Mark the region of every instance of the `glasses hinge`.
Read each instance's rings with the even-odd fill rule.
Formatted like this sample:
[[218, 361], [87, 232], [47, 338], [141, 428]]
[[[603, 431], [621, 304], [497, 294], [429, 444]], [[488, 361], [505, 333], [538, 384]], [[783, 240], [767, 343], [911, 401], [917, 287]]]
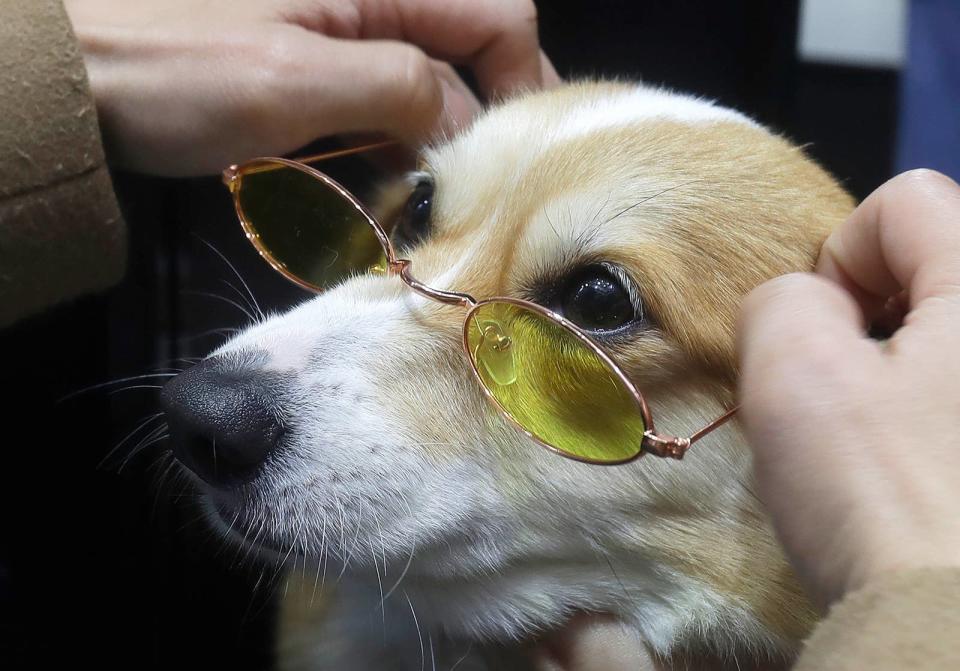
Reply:
[[232, 165], [222, 172], [222, 180], [224, 184], [232, 194], [234, 192], [239, 181], [239, 173], [238, 166]]
[[650, 432], [645, 432], [642, 446], [643, 449], [657, 456], [664, 458], [669, 458], [682, 460], [691, 443], [690, 439], [670, 436], [660, 436]]

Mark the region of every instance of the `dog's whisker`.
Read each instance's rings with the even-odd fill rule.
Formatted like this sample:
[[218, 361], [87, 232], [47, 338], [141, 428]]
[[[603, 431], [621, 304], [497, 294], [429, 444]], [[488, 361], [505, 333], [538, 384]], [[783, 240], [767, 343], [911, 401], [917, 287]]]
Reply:
[[259, 591], [266, 573], [266, 567], [262, 567], [257, 580], [251, 590], [250, 599], [243, 615], [241, 619], [241, 623], [246, 624], [249, 620], [250, 614], [259, 595]]
[[313, 559], [314, 555], [312, 549], [315, 537], [312, 532], [312, 528], [304, 532], [301, 548], [303, 556], [302, 577], [303, 584], [305, 585], [307, 580], [308, 559]]
[[251, 304], [246, 295], [242, 292], [232, 283], [224, 279], [219, 281], [232, 290], [243, 304], [256, 318], [253, 323], [260, 323], [266, 319], [256, 304]]
[[93, 385], [77, 390], [57, 399], [56, 403], [61, 403], [69, 400], [77, 396], [120, 383], [152, 378], [167, 377], [174, 377], [178, 373], [152, 373], [121, 378]]
[[384, 602], [398, 589], [406, 576], [412, 564], [416, 549], [416, 543], [415, 541], [411, 544], [411, 548], [405, 565], [396, 581], [387, 592], [384, 596], [382, 600]]
[[620, 578], [612, 562], [607, 554], [601, 551], [600, 553], [605, 561], [619, 586], [627, 602], [629, 602], [631, 597], [626, 587]]
[[301, 517], [300, 521], [294, 532], [289, 548], [283, 558], [279, 563], [281, 568], [286, 565], [287, 561], [291, 555], [299, 539], [300, 534], [305, 524], [305, 518]]
[[117, 473], [121, 473], [126, 465], [139, 454], [151, 447], [162, 442], [170, 437], [170, 434], [164, 432], [167, 428], [165, 424], [157, 428], [161, 430], [158, 434], [154, 429], [154, 435], [148, 439], [144, 439], [146, 442], [142, 440], [124, 459], [118, 468]]
[[411, 600], [408, 594], [404, 590], [403, 594], [408, 604], [416, 629], [419, 640], [421, 661], [421, 671], [424, 671], [425, 667], [425, 655], [424, 644], [421, 629]]
[[549, 215], [544, 209], [543, 215], [545, 220], [557, 239], [562, 241], [562, 237], [559, 231], [549, 216]]
[[[353, 558], [354, 553], [358, 545], [358, 540], [361, 529], [361, 525], [363, 510], [363, 498], [357, 499], [357, 513], [356, 532], [349, 546], [344, 545], [343, 550], [345, 556], [342, 563], [341, 569], [336, 580], [338, 584], [346, 572], [350, 562]], [[343, 524], [345, 529], [346, 523], [345, 518]], [[347, 543], [344, 537], [343, 542]]]
[[165, 432], [168, 428], [167, 422], [164, 422], [150, 430], [147, 434], [140, 438], [136, 445], [132, 447], [118, 470], [120, 472], [128, 459], [134, 454], [139, 451], [144, 444], [154, 439]]
[[248, 309], [228, 297], [210, 292], [197, 291], [193, 290], [187, 290], [182, 292], [185, 295], [204, 297], [224, 302], [232, 306], [244, 314], [251, 324], [256, 323], [256, 318], [250, 313]]
[[237, 547], [237, 551], [231, 564], [231, 569], [242, 566], [245, 561], [247, 556], [251, 550], [251, 546], [247, 542], [250, 533], [253, 527], [252, 523], [244, 524], [245, 528], [243, 538]]
[[370, 549], [371, 557], [374, 566], [377, 579], [378, 588], [381, 600], [380, 605], [382, 624], [383, 637], [384, 643], [386, 640], [386, 633], [385, 610], [383, 606], [383, 584], [377, 556], [375, 549], [371, 545]]
[[152, 471], [157, 469], [160, 464], [164, 462], [166, 458], [170, 456], [170, 453], [166, 452], [161, 452], [151, 463], [144, 471], [145, 474], [148, 474]]
[[264, 566], [259, 573], [259, 577], [251, 590], [255, 597], [257, 591], [260, 587], [265, 576], [266, 572], [266, 568]]
[[[185, 344], [215, 335], [218, 336], [230, 336], [235, 335], [242, 330], [238, 328], [220, 328], [216, 329], [210, 329], [196, 334], [184, 336], [177, 338], [176, 343]], [[202, 360], [202, 358], [198, 358], [197, 361]]]
[[[379, 516], [375, 510], [372, 511], [377, 528], [381, 546], [381, 556], [384, 575], [386, 575], [387, 566], [386, 555], [386, 544]], [[382, 596], [382, 590], [381, 592], [381, 598]]]
[[162, 363], [184, 363], [190, 365], [192, 365], [200, 361], [206, 357], [200, 356], [194, 357], [179, 357], [167, 359]]
[[266, 318], [247, 282], [246, 282], [233, 263], [217, 248], [211, 243], [195, 233], [194, 235], [218, 256], [230, 269], [241, 283], [248, 295], [254, 309], [259, 316], [261, 321]]
[[345, 538], [346, 528], [345, 513], [342, 504], [338, 498], [334, 498], [334, 503], [337, 508], [339, 518], [340, 538], [339, 545], [337, 549], [339, 559], [345, 563], [346, 554], [345, 553]]
[[317, 571], [314, 581], [313, 592], [309, 604], [312, 608], [319, 584], [322, 593], [323, 586], [321, 579], [321, 567], [323, 570], [325, 579], [326, 557], [325, 551], [326, 531], [326, 514], [322, 514], [322, 525], [320, 547], [317, 556]]
[[386, 641], [385, 604], [384, 598], [383, 580], [386, 576], [387, 570], [385, 541], [378, 513], [374, 508], [370, 510], [377, 528], [381, 546], [382, 569], [383, 575], [382, 578], [378, 567], [377, 554], [372, 542], [369, 545], [372, 559], [377, 576], [378, 586], [380, 597], [379, 607], [381, 611], [381, 617], [382, 621], [384, 642]]
[[105, 465], [117, 451], [135, 435], [144, 428], [164, 415], [161, 411], [148, 417], [132, 431], [128, 434], [103, 457], [96, 467], [101, 470]]
[[623, 209], [604, 221], [602, 225], [606, 225], [635, 208], [669, 192], [685, 187], [704, 180], [699, 179], [695, 179], [683, 183], [666, 188], [650, 196], [646, 197]]
[[456, 669], [462, 662], [466, 660], [472, 651], [473, 644], [472, 640], [467, 646], [466, 650], [460, 658], [451, 666], [449, 671], [455, 671]]
[[[245, 623], [251, 618], [257, 618], [263, 611], [274, 599], [279, 588], [279, 584], [280, 572], [275, 571], [269, 579], [267, 583], [267, 593], [262, 595], [260, 607], [256, 611], [252, 612], [255, 601], [257, 596], [256, 591], [253, 592], [247, 609], [241, 621]], [[265, 568], [261, 575], [261, 581], [265, 572]]]
[[221, 555], [224, 550], [228, 547], [230, 535], [233, 529], [241, 514], [241, 510], [238, 509], [232, 519], [225, 533], [221, 536], [225, 539], [225, 543], [221, 545], [220, 549], [213, 555], [214, 559]]
[[132, 385], [112, 390], [107, 394], [111, 396], [133, 390], [144, 389], [161, 389], [164, 387], [161, 385]]
[[261, 520], [257, 530], [240, 565], [243, 565], [254, 556], [254, 550], [258, 545], [261, 535], [266, 531], [268, 520], [266, 515], [264, 515]]
[[167, 477], [177, 462], [175, 458], [173, 458], [172, 452], [168, 453], [170, 457], [169, 462], [157, 481], [155, 496], [151, 512], [151, 519], [156, 519], [157, 512], [160, 498], [162, 492], [162, 488]]

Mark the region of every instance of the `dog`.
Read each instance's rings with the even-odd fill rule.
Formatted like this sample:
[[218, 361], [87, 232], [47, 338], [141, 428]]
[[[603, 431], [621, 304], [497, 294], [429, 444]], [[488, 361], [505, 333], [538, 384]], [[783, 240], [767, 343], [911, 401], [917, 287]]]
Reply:
[[[352, 278], [291, 310], [253, 324], [168, 385], [162, 398], [171, 423], [175, 454], [198, 478], [212, 526], [288, 568], [295, 583], [280, 610], [279, 664], [286, 668], [415, 668], [449, 652], [453, 660], [476, 662], [463, 645], [526, 640], [558, 628], [578, 613], [605, 613], [617, 619], [656, 656], [669, 659], [706, 654], [730, 664], [787, 664], [816, 618], [781, 552], [751, 482], [750, 452], [736, 420], [695, 444], [682, 462], [647, 456], [622, 466], [596, 466], [568, 460], [543, 449], [496, 412], [473, 377], [461, 343], [462, 308], [428, 301], [391, 276], [369, 274]], [[490, 109], [462, 132], [425, 150], [419, 170], [389, 189], [429, 203], [398, 225], [393, 237], [417, 278], [429, 286], [484, 297], [513, 296], [544, 304], [580, 324], [616, 360], [643, 393], [661, 428], [687, 436], [736, 402], [735, 324], [740, 300], [752, 288], [775, 275], [812, 269], [824, 237], [855, 207], [852, 198], [799, 148], [743, 114], [694, 97], [634, 83], [585, 81], [512, 98]]]

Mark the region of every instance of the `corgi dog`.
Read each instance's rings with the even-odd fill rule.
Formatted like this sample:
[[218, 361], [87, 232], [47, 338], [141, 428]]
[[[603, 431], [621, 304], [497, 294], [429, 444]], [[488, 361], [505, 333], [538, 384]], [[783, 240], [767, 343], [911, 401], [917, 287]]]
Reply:
[[[616, 619], [659, 659], [711, 655], [729, 668], [786, 665], [816, 618], [780, 550], [752, 484], [750, 453], [736, 419], [698, 442], [681, 462], [649, 456], [618, 466], [597, 466], [565, 459], [544, 449], [504, 418], [485, 398], [462, 349], [463, 310], [428, 300], [391, 275], [357, 275], [290, 310], [250, 326], [167, 385], [161, 397], [170, 421], [174, 453], [199, 482], [211, 523], [227, 537], [285, 566], [294, 582], [280, 608], [278, 647], [281, 668], [447, 668], [481, 662], [466, 646], [527, 640], [555, 630], [579, 613], [601, 613]], [[851, 197], [798, 147], [739, 112], [697, 98], [638, 84], [587, 81], [516, 97], [490, 109], [462, 132], [425, 150], [418, 170], [388, 189], [387, 204], [417, 199], [393, 229], [394, 243], [425, 285], [479, 297], [510, 296], [540, 303], [577, 324], [623, 368], [665, 428], [687, 436], [736, 403], [735, 324], [742, 296], [770, 277], [813, 268], [822, 241], [855, 207]]]

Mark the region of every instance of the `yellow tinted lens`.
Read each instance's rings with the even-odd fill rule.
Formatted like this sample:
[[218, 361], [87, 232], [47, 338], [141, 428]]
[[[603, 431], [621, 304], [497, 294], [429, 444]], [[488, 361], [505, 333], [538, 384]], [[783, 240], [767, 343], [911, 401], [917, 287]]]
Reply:
[[239, 206], [246, 221], [258, 237], [260, 243], [274, 260], [299, 279], [318, 288], [330, 287], [351, 275], [372, 270], [383, 270], [386, 265], [385, 253], [371, 225], [352, 203], [334, 188], [306, 172], [279, 162], [261, 161], [246, 166], [237, 189]]
[[533, 309], [512, 303], [496, 301], [482, 304], [471, 313], [466, 326], [466, 344], [483, 384], [506, 412], [521, 426], [544, 442], [572, 456], [602, 462], [619, 462], [636, 456], [640, 451], [646, 426], [638, 401], [606, 361], [569, 329]]

